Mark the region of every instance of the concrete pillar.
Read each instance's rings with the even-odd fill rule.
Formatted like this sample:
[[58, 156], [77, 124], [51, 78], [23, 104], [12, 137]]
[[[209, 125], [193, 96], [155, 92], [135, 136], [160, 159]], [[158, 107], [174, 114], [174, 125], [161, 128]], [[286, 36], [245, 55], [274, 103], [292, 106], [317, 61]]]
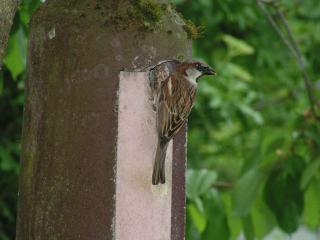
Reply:
[[180, 240], [184, 239], [185, 173], [185, 129], [176, 137], [168, 151], [167, 168], [168, 184], [156, 186], [151, 185], [151, 177], [156, 135], [154, 114], [148, 102], [148, 87], [147, 74], [141, 70], [164, 59], [189, 58], [191, 53], [191, 45], [183, 28], [184, 23], [176, 13], [163, 1], [115, 0], [111, 1], [87, 0], [47, 0], [34, 15], [32, 19], [30, 36], [22, 145], [21, 171], [17, 231], [17, 240], [48, 240], [99, 239], [140, 240]]

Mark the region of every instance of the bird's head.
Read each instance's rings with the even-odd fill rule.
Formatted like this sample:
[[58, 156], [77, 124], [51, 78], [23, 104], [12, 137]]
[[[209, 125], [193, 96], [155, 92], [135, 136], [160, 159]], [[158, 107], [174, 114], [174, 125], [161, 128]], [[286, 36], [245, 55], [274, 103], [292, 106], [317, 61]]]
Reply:
[[185, 74], [187, 79], [192, 82], [197, 83], [199, 78], [205, 75], [215, 75], [216, 73], [213, 68], [212, 68], [205, 63], [198, 61], [193, 62], [185, 63]]
[[206, 75], [215, 75], [216, 73], [214, 69], [209, 66], [205, 63], [201, 62], [195, 62], [193, 63], [192, 64], [193, 68], [200, 72], [201, 74], [201, 76]]

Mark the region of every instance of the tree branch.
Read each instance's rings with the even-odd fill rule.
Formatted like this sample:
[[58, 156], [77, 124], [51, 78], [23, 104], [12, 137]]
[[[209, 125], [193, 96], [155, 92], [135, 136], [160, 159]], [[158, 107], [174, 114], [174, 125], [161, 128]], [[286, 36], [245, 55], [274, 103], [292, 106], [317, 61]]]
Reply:
[[[320, 122], [320, 118], [317, 114], [317, 110], [319, 110], [320, 106], [313, 92], [313, 85], [309, 78], [303, 58], [302, 54], [294, 37], [287, 21], [282, 12], [279, 8], [279, 6], [275, 0], [257, 0], [257, 4], [272, 26], [291, 53], [295, 59], [300, 70], [302, 74], [304, 83], [307, 93], [312, 114]], [[264, 4], [270, 4], [274, 8], [276, 15], [284, 28], [285, 34], [283, 32], [280, 28], [280, 26], [276, 23], [275, 19], [269, 12], [265, 7]]]
[[21, 0], [1, 0], [0, 3], [0, 68], [1, 70], [2, 62], [7, 44], [9, 37], [10, 31], [13, 21], [14, 16], [19, 5], [20, 1]]

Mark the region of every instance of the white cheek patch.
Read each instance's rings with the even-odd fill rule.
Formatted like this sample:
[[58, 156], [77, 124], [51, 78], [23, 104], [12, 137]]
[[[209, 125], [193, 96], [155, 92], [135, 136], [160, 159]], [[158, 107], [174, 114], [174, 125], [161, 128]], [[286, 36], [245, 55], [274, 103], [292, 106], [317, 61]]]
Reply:
[[187, 75], [187, 77], [186, 77], [191, 83], [196, 84], [197, 84], [196, 80], [198, 80], [196, 79], [202, 75], [202, 73], [201, 72], [194, 68], [190, 68], [192, 69], [189, 69], [186, 71]]

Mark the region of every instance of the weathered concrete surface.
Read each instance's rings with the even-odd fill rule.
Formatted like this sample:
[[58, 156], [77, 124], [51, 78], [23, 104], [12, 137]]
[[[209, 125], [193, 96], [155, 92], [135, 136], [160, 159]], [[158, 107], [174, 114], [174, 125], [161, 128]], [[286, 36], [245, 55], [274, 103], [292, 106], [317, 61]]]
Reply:
[[[98, 1], [86, 0], [79, 1], [71, 0], [48, 0], [37, 11], [31, 22], [31, 28], [28, 61], [28, 78], [26, 82], [25, 105], [22, 144], [21, 172], [17, 229], [17, 240], [30, 240], [57, 239], [62, 240], [85, 239], [108, 240], [114, 239], [116, 176], [116, 156], [118, 129], [118, 102], [119, 74], [122, 69], [133, 70], [138, 69], [165, 59], [171, 59], [180, 56], [190, 57], [191, 46], [176, 15], [170, 10], [163, 17], [163, 24], [155, 31], [142, 31], [138, 25], [130, 24], [124, 29], [114, 25], [108, 17], [118, 9], [120, 3], [126, 6], [127, 0]], [[184, 160], [184, 134], [180, 138], [176, 138], [173, 144], [174, 157], [179, 154], [182, 167]], [[178, 231], [181, 240], [184, 217], [182, 207], [172, 210], [182, 214], [179, 221], [173, 221], [176, 227], [171, 229], [173, 237]], [[184, 203], [184, 196], [173, 191], [171, 196], [175, 203]], [[172, 170], [181, 184], [184, 180], [181, 168]], [[184, 189], [183, 185], [178, 189]]]
[[152, 108], [150, 97], [148, 74], [141, 72], [121, 72], [120, 77], [119, 98], [117, 156], [116, 193], [116, 239], [123, 240], [139, 240], [143, 239], [154, 240], [161, 240], [170, 239], [171, 233], [171, 204], [172, 182], [171, 178], [172, 166], [172, 144], [170, 144], [167, 151], [166, 166], [167, 184], [155, 186], [151, 184], [153, 166], [157, 143], [158, 139], [156, 129], [156, 115]]

